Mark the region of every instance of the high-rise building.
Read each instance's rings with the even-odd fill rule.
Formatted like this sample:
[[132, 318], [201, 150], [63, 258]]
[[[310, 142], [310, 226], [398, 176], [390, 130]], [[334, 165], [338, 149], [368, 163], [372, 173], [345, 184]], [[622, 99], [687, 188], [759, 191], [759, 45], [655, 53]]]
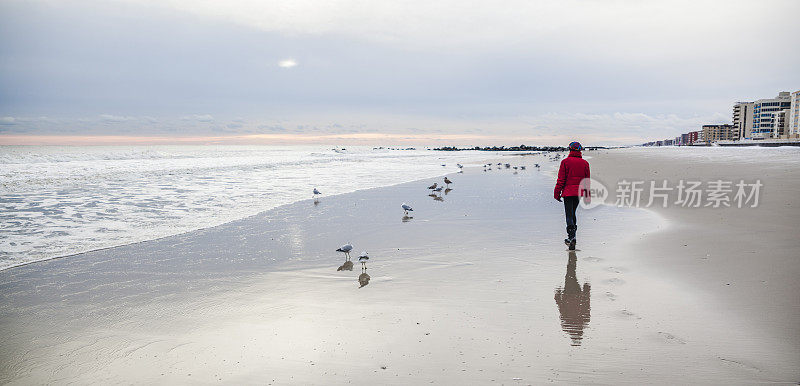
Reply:
[[751, 133], [753, 126], [753, 112], [754, 102], [737, 102], [733, 108], [733, 125], [736, 132], [735, 140], [742, 139], [748, 139], [751, 137]]
[[753, 113], [751, 139], [777, 138], [780, 134], [778, 132], [778, 126], [779, 122], [776, 119], [776, 114], [785, 109], [789, 109], [791, 104], [790, 96], [790, 92], [780, 92], [776, 98], [766, 99], [761, 99], [754, 102]]
[[787, 129], [789, 118], [790, 109], [785, 109], [775, 113], [775, 120], [774, 127], [773, 138], [786, 138], [788, 133]]
[[790, 104], [788, 120], [786, 131], [788, 138], [800, 138], [800, 90], [790, 93]]

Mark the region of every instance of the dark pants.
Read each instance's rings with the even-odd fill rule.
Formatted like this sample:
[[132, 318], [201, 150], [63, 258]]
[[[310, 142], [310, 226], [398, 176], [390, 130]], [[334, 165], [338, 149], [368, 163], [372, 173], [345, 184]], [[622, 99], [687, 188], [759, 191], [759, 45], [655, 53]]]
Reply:
[[580, 197], [576, 196], [568, 196], [562, 198], [564, 203], [566, 220], [567, 228], [566, 226], [567, 233], [569, 238], [574, 238], [577, 230], [577, 225], [576, 210], [579, 204]]

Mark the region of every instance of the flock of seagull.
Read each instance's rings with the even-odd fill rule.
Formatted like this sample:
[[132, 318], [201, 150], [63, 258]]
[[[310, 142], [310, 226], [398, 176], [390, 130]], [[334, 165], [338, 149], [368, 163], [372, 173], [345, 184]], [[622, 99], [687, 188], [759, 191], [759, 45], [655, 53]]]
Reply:
[[[483, 170], [484, 172], [493, 170], [491, 166], [496, 166], [496, 170], [502, 170], [503, 168], [508, 169], [512, 169], [516, 171], [519, 170], [526, 170], [527, 166], [513, 166], [508, 163], [499, 163], [495, 164], [489, 163], [483, 165]], [[540, 165], [538, 163], [533, 166], [538, 170], [540, 169]]]
[[[443, 190], [446, 194], [451, 190], [450, 185], [455, 183], [446, 176], [443, 179], [443, 185], [440, 185], [436, 182], [426, 188], [431, 191], [431, 196], [438, 201], [443, 201], [440, 194]], [[338, 271], [347, 270], [352, 271], [353, 265], [350, 254], [353, 250], [353, 246], [350, 242], [339, 247], [336, 251], [344, 254], [345, 258], [345, 263], [336, 270]], [[370, 279], [366, 272], [367, 270], [366, 264], [370, 258], [366, 251], [362, 251], [358, 258], [362, 266], [362, 272], [359, 278], [360, 287], [367, 285]], [[505, 169], [513, 168], [516, 174], [516, 170], [526, 170], [526, 166], [513, 166], [507, 163], [498, 163], [495, 165], [490, 163], [483, 165], [483, 171], [492, 170], [492, 166], [496, 166], [499, 171], [504, 165]], [[401, 206], [404, 212], [403, 222], [405, 222], [409, 220], [408, 213], [414, 211], [413, 207], [403, 202]], [[322, 194], [317, 188], [313, 188], [313, 194], [314, 202], [317, 203], [318, 197]], [[457, 164], [459, 169], [459, 173], [463, 173], [463, 165]], [[535, 168], [539, 169], [541, 165], [535, 164]], [[446, 168], [446, 163], [441, 165]]]

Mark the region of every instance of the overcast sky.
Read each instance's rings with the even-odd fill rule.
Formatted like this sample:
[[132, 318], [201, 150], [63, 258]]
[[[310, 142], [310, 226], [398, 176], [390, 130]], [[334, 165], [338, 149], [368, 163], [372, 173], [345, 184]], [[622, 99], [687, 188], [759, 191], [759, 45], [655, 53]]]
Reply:
[[778, 92], [800, 90], [800, 1], [666, 0], [453, 1], [171, 0], [35, 1], [0, 0], [0, 144], [23, 135], [61, 135], [145, 137], [203, 137], [251, 139], [331, 138], [388, 141], [443, 139], [461, 143], [558, 144], [572, 138], [599, 144], [634, 143], [675, 136], [706, 123], [729, 123], [733, 101], [773, 97]]

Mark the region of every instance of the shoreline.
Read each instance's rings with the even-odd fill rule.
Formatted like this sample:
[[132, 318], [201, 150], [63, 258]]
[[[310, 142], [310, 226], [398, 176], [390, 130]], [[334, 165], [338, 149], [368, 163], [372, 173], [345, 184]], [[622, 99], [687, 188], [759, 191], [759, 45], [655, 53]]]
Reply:
[[[556, 272], [555, 283], [564, 282], [562, 262], [551, 267], [522, 256], [532, 253], [563, 262], [564, 246], [552, 243], [553, 237], [531, 239], [528, 232], [559, 232], [560, 227], [541, 229], [527, 221], [522, 230], [517, 224], [527, 215], [520, 213], [504, 219], [494, 216], [495, 210], [527, 200], [539, 201], [538, 194], [520, 196], [509, 189], [519, 183], [532, 187], [548, 179], [531, 172], [515, 175], [508, 169], [484, 175], [475, 168], [464, 173], [451, 175], [455, 189], [440, 202], [425, 195], [430, 180], [333, 197], [315, 206], [296, 203], [254, 218], [186, 236], [105, 251], [0, 273], [9, 279], [3, 287], [6, 301], [0, 304], [0, 320], [12, 328], [0, 349], [9, 362], [0, 366], [1, 380], [33, 380], [46, 375], [27, 366], [52, 363], [62, 369], [60, 378], [79, 382], [127, 377], [158, 383], [160, 373], [127, 373], [125, 357], [94, 358], [89, 348], [122, 346], [143, 345], [156, 350], [134, 361], [142, 365], [154, 356], [163, 357], [166, 352], [181, 354], [166, 364], [188, 366], [186, 373], [172, 372], [170, 380], [181, 383], [201, 379], [212, 381], [213, 374], [198, 378], [205, 370], [180, 359], [198, 352], [216, 352], [205, 344], [223, 347], [231, 340], [229, 333], [216, 330], [220, 326], [236, 325], [256, 315], [269, 315], [266, 320], [246, 322], [271, 328], [282, 324], [280, 307], [298, 310], [285, 317], [308, 326], [301, 331], [289, 324], [284, 327], [292, 344], [284, 352], [305, 339], [290, 331], [324, 333], [327, 324], [355, 317], [345, 325], [356, 324], [362, 319], [347, 312], [349, 296], [379, 297], [358, 307], [382, 313], [374, 323], [392, 325], [390, 314], [400, 309], [441, 320], [453, 301], [491, 313], [504, 303], [490, 300], [496, 289], [527, 304], [525, 291], [506, 293], [501, 283], [528, 286], [527, 274], [515, 268], [508, 272], [474, 249], [486, 247], [481, 240], [490, 240], [493, 252], [503, 255], [509, 267], [539, 266], [543, 274]], [[335, 271], [342, 261], [332, 249], [348, 241], [371, 252], [368, 272], [373, 278], [365, 288], [358, 288], [355, 271]], [[30, 346], [26, 337], [32, 333], [57, 338], [57, 342], [40, 341], [50, 349], [27, 348], [27, 357], [17, 357], [16, 350]], [[60, 283], [58, 288], [47, 289], [59, 296], [49, 301], [39, 289], [37, 297], [26, 300], [29, 286], [36, 288], [39, 281]], [[410, 192], [413, 196], [414, 218], [407, 222], [400, 220], [399, 201]], [[552, 320], [552, 289], [548, 281], [540, 282], [545, 291], [533, 301], [543, 303]], [[490, 208], [463, 212], [473, 202], [482, 202], [485, 195], [503, 197]], [[277, 264], [247, 262], [246, 256], [266, 253], [279, 259]], [[230, 251], [245, 258], [240, 264], [217, 259], [215, 250]], [[297, 380], [299, 362], [279, 370], [277, 361], [269, 367]], [[471, 296], [463, 297], [464, 283], [459, 272], [472, 278], [467, 281], [481, 288]], [[302, 355], [335, 348], [319, 342], [295, 353]], [[443, 336], [470, 331], [447, 323], [437, 334]], [[548, 202], [542, 215], [561, 217], [561, 208]], [[548, 328], [548, 340], [562, 341], [562, 330]], [[439, 311], [415, 300], [428, 298], [432, 293]], [[174, 346], [161, 347], [161, 336], [177, 337]], [[95, 370], [80, 374], [69, 371], [79, 364]], [[413, 348], [398, 341], [398, 352], [413, 352]], [[76, 354], [60, 358], [58, 354], [69, 346]], [[333, 318], [326, 322], [316, 319], [321, 311]], [[392, 369], [406, 361], [402, 357], [392, 359]], [[373, 220], [349, 212], [381, 215]], [[383, 334], [366, 325], [359, 328], [372, 334]], [[539, 307], [526, 307], [525, 314], [538, 313]], [[272, 333], [260, 332], [252, 336], [266, 339]], [[499, 183], [492, 187], [482, 185], [485, 179]], [[349, 240], [336, 234], [361, 234]], [[482, 276], [499, 274], [499, 282]], [[340, 304], [343, 312], [332, 310], [331, 304]], [[11, 368], [21, 372], [17, 377], [7, 373]], [[472, 189], [490, 189], [476, 196]], [[503, 339], [503, 331], [495, 331], [496, 339]], [[311, 383], [322, 383], [322, 379], [306, 378]], [[342, 291], [352, 294], [341, 298], [335, 295]], [[265, 222], [275, 231], [260, 229]], [[350, 232], [340, 227], [351, 222]], [[504, 238], [512, 244], [495, 244]], [[188, 332], [179, 326], [194, 326]], [[638, 217], [632, 210], [624, 215]], [[163, 262], [146, 260], [168, 258]], [[82, 282], [77, 288], [69, 282]], [[451, 279], [440, 280], [443, 273]], [[340, 377], [332, 383], [344, 383]]]
[[[186, 234], [199, 231], [212, 229], [218, 227], [234, 222], [244, 220], [251, 217], [258, 216], [270, 211], [280, 208], [284, 206], [296, 204], [305, 201], [313, 201], [314, 199], [303, 198], [296, 201], [280, 204], [243, 217], [232, 219], [219, 224], [203, 226], [161, 236], [157, 237], [97, 248], [93, 248], [71, 253], [24, 262], [4, 267], [0, 267], [0, 272], [37, 263], [53, 260], [73, 257], [93, 252], [107, 250], [119, 247], [134, 245]], [[394, 186], [409, 183], [437, 178], [458, 172], [450, 171], [444, 171], [439, 175], [424, 177], [414, 180], [397, 182], [386, 185], [358, 189], [350, 191], [346, 191], [324, 196], [325, 197], [332, 197], [367, 190]], [[516, 156], [515, 155], [499, 155], [497, 156]], [[28, 145], [19, 145], [22, 146], [30, 146]]]
[[[781, 353], [765, 351], [771, 342], [724, 340], [725, 331], [750, 332], [752, 328], [703, 310], [703, 292], [689, 289], [678, 274], [664, 274], [634, 246], [641, 237], [654, 237], [673, 230], [673, 224], [658, 213], [604, 205], [579, 213], [579, 250], [570, 254], [563, 245], [563, 207], [552, 199], [552, 178], [530, 167], [527, 171], [470, 169], [450, 176], [455, 188], [440, 201], [427, 196], [425, 188], [433, 179], [328, 197], [316, 205], [300, 202], [213, 229], [22, 269], [0, 273], [10, 279], [2, 287], [5, 301], [0, 304], [0, 320], [10, 332], [0, 344], [0, 379], [13, 384], [58, 380], [83, 383], [131, 380], [147, 383], [237, 382], [242, 383], [303, 383], [307, 384], [461, 382], [499, 383], [526, 382], [615, 383], [670, 382], [678, 370], [692, 383], [747, 383], [787, 379], [786, 357], [766, 368], [751, 356], [763, 352], [767, 361]], [[344, 259], [332, 250], [347, 241], [356, 245], [354, 252], [369, 251], [368, 284], [360, 288], [357, 269], [337, 271]], [[572, 304], [577, 284], [585, 290], [587, 313]], [[414, 205], [413, 219], [401, 219], [401, 201]], [[535, 157], [520, 157], [514, 162], [549, 164]], [[711, 327], [708, 335], [695, 324]]]

